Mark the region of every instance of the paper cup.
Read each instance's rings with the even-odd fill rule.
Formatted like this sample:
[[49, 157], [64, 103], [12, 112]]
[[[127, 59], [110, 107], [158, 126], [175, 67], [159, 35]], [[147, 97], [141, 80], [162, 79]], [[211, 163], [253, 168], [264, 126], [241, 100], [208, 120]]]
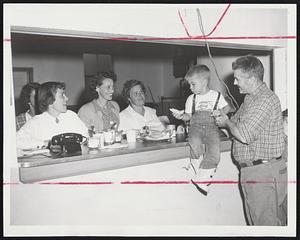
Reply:
[[136, 137], [137, 133], [136, 130], [127, 130], [126, 133], [127, 142], [136, 142]]
[[96, 133], [98, 134], [94, 134], [93, 137], [94, 138], [98, 139], [99, 141], [99, 148], [105, 147], [104, 146], [104, 134], [102, 133]]
[[90, 139], [89, 137], [88, 143], [88, 147], [91, 148], [98, 148], [99, 144], [99, 138], [91, 137]]

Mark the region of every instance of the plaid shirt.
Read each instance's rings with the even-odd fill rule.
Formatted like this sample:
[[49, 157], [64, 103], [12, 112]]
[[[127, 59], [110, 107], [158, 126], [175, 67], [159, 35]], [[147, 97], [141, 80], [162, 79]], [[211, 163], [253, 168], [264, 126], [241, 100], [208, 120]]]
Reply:
[[16, 117], [16, 129], [17, 131], [25, 124], [27, 120], [26, 117], [26, 113], [22, 113], [17, 116]]
[[239, 131], [246, 141], [246, 145], [236, 140], [233, 141], [233, 157], [239, 162], [244, 162], [253, 161], [259, 159], [266, 160], [278, 157], [282, 155], [284, 148], [284, 137], [283, 122], [280, 103], [279, 99], [275, 93], [268, 88], [264, 82], [252, 93], [245, 97], [244, 102], [236, 113], [231, 119], [236, 124]]

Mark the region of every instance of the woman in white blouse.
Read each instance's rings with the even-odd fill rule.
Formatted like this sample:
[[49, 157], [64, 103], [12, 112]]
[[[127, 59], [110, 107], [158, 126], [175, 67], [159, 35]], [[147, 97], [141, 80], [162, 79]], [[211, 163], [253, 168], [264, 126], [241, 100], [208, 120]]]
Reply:
[[86, 137], [88, 136], [88, 130], [84, 123], [80, 119], [75, 112], [67, 109], [67, 104], [68, 98], [65, 93], [65, 84], [60, 82], [44, 82], [40, 87], [38, 93], [38, 98], [39, 108], [42, 113], [31, 118], [17, 133], [17, 148], [19, 149], [40, 148], [47, 147], [49, 142], [53, 136], [64, 133], [70, 132], [80, 134]]
[[156, 114], [156, 110], [152, 108], [145, 106], [145, 97], [146, 89], [143, 83], [140, 81], [132, 79], [125, 82], [122, 93], [124, 97], [125, 97], [129, 104], [127, 108], [120, 112], [120, 121], [119, 130], [125, 130], [135, 129], [139, 130], [145, 126], [148, 126], [151, 130], [163, 131], [165, 127], [164, 126]]

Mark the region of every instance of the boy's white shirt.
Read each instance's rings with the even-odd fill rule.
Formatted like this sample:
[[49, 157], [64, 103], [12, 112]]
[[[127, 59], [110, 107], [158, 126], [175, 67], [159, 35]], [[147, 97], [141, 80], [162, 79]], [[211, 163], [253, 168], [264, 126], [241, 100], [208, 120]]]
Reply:
[[[217, 99], [218, 93], [219, 92], [212, 90], [208, 90], [210, 91], [203, 95], [197, 94], [196, 93], [195, 104], [195, 111], [213, 111], [213, 108]], [[185, 113], [187, 113], [192, 114], [193, 96], [195, 94], [191, 94], [187, 99], [186, 101], [185, 108]], [[229, 105], [228, 104], [221, 93], [220, 98], [217, 107], [217, 109], [221, 109], [227, 105]]]

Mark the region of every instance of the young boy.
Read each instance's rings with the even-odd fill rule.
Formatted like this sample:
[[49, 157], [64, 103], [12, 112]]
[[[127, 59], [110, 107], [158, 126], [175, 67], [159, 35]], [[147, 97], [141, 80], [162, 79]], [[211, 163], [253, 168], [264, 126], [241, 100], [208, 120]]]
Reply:
[[[182, 114], [178, 113], [173, 113], [174, 117], [178, 119], [182, 119], [184, 121], [190, 121], [189, 139], [188, 139], [191, 150], [190, 151], [190, 155], [191, 165], [195, 173], [198, 184], [196, 184], [192, 179], [192, 183], [196, 186], [199, 191], [207, 196], [209, 183], [215, 172], [220, 159], [220, 145], [219, 130], [215, 122], [214, 116], [218, 115], [220, 110], [227, 114], [231, 108], [227, 103], [223, 96], [219, 92], [209, 89], [208, 84], [210, 80], [210, 69], [205, 65], [195, 65], [186, 74], [185, 78], [190, 85], [190, 88], [193, 93], [187, 99], [185, 106], [185, 113]], [[205, 149], [203, 148], [203, 144], [205, 144]]]

